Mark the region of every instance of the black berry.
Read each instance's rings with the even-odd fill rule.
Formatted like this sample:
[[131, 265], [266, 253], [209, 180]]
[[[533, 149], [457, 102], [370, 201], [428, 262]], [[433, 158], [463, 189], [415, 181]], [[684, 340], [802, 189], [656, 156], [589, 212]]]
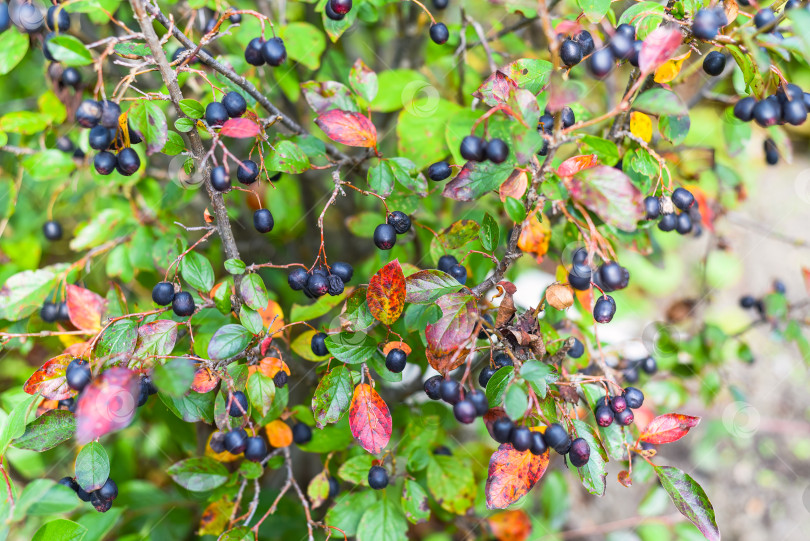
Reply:
[[303, 268], [298, 267], [293, 269], [288, 276], [288, 284], [290, 288], [296, 291], [301, 291], [306, 287], [308, 278], [309, 277], [307, 273]]
[[268, 40], [262, 45], [261, 51], [262, 57], [267, 64], [276, 67], [282, 64], [286, 60], [287, 56], [286, 49], [283, 42], [280, 38], [276, 37]]
[[673, 231], [677, 226], [677, 216], [673, 213], [668, 214], [664, 214], [661, 218], [658, 223], [658, 228], [662, 231], [666, 232]]
[[694, 17], [692, 25], [692, 32], [695, 37], [702, 40], [711, 40], [715, 38], [719, 32], [719, 23], [716, 15], [711, 9], [703, 8], [698, 10]]
[[71, 361], [65, 371], [66, 383], [72, 389], [80, 392], [89, 384], [92, 378], [91, 370], [88, 362], [77, 358]]
[[441, 397], [440, 386], [443, 378], [439, 375], [434, 375], [426, 380], [424, 383], [424, 390], [426, 395], [432, 400], [439, 400]]
[[523, 452], [529, 450], [532, 444], [532, 433], [527, 427], [523, 426], [513, 428], [510, 437], [510, 442], [517, 451]]
[[285, 371], [280, 370], [273, 376], [274, 386], [277, 388], [283, 388], [287, 383], [289, 377]]
[[486, 143], [482, 138], [472, 135], [468, 135], [463, 138], [460, 147], [460, 154], [464, 159], [479, 162], [485, 161], [486, 155]]
[[253, 160], [247, 159], [241, 162], [237, 169], [237, 180], [241, 183], [247, 185], [251, 184], [257, 180], [259, 173], [259, 166]]
[[211, 102], [206, 106], [205, 117], [206, 122], [209, 126], [216, 127], [222, 126], [229, 118], [228, 111], [222, 103], [218, 102]]
[[609, 46], [611, 52], [616, 59], [629, 59], [633, 52], [633, 40], [629, 38], [625, 35], [617, 32], [611, 39]]
[[615, 419], [618, 424], [622, 426], [628, 426], [633, 423], [634, 419], [634, 415], [631, 409], [629, 407], [623, 411], [615, 415]]
[[96, 491], [101, 498], [108, 500], [115, 500], [118, 495], [118, 489], [117, 485], [113, 479], [108, 478], [102, 487]]
[[101, 119], [102, 113], [101, 105], [97, 101], [90, 99], [86, 99], [80, 103], [80, 104], [76, 111], [75, 117], [77, 122], [84, 128], [91, 128], [97, 125]]
[[577, 438], [572, 441], [568, 456], [573, 466], [577, 467], [581, 467], [588, 463], [590, 455], [590, 447], [586, 440], [582, 438]]
[[328, 277], [318, 273], [312, 273], [307, 280], [307, 290], [316, 297], [320, 297], [327, 294], [329, 291], [329, 282]]
[[328, 350], [325, 343], [325, 340], [327, 337], [326, 333], [320, 332], [315, 334], [312, 338], [311, 343], [311, 349], [313, 353], [317, 356], [323, 356], [328, 354]]
[[541, 455], [547, 451], [547, 446], [544, 438], [542, 433], [538, 431], [531, 431], [531, 444], [529, 449], [532, 454], [537, 456]]
[[293, 441], [298, 445], [304, 445], [312, 440], [312, 432], [311, 428], [307, 425], [299, 422], [295, 424], [292, 428], [293, 437]]
[[673, 192], [671, 196], [672, 202], [678, 209], [682, 210], [686, 210], [690, 208], [695, 201], [693, 194], [687, 190], [681, 187], [677, 187]]
[[335, 275], [330, 275], [327, 277], [328, 287], [328, 291], [329, 295], [334, 296], [339, 295], [343, 293], [345, 288], [344, 283], [341, 278]]
[[657, 373], [657, 362], [653, 357], [649, 356], [641, 361], [640, 366], [643, 371], [651, 375]]
[[582, 59], [583, 53], [581, 45], [575, 41], [570, 39], [566, 39], [561, 43], [559, 51], [560, 57], [562, 61], [566, 66], [571, 67], [579, 63]]
[[267, 456], [268, 449], [264, 438], [257, 436], [247, 438], [244, 451], [244, 456], [247, 461], [260, 462]]
[[117, 161], [116, 168], [122, 175], [129, 176], [135, 173], [140, 168], [140, 159], [136, 151], [128, 147], [119, 151], [116, 158]]
[[349, 263], [343, 262], [338, 262], [332, 265], [331, 270], [332, 274], [338, 276], [344, 283], [348, 283], [352, 279], [353, 273], [353, 267]]
[[407, 214], [400, 211], [394, 211], [387, 217], [387, 223], [392, 226], [397, 234], [403, 234], [410, 230], [411, 226], [411, 221]]
[[499, 353], [494, 357], [493, 361], [496, 367], [497, 368], [501, 368], [507, 366], [514, 366], [514, 362], [508, 354], [504, 353]]
[[264, 41], [259, 36], [251, 40], [245, 50], [245, 58], [248, 63], [255, 66], [262, 66], [265, 62], [262, 53], [262, 48]]
[[584, 353], [584, 346], [582, 342], [578, 339], [574, 337], [574, 343], [572, 347], [567, 351], [567, 356], [574, 358], [580, 358]]
[[753, 21], [757, 29], [760, 29], [771, 24], [776, 20], [776, 16], [772, 10], [768, 8], [763, 8], [758, 11], [754, 16]]
[[231, 394], [229, 404], [229, 408], [228, 412], [231, 417], [241, 417], [246, 414], [248, 407], [248, 403], [246, 395], [241, 391], [236, 391]]
[[593, 316], [596, 321], [600, 323], [607, 323], [611, 321], [616, 311], [616, 304], [612, 297], [608, 295], [603, 295], [596, 301], [593, 312]]
[[641, 407], [643, 403], [644, 399], [643, 392], [638, 389], [634, 387], [627, 387], [624, 392], [624, 397], [626, 404], [629, 409], [637, 409]]
[[231, 91], [224, 95], [221, 102], [228, 114], [232, 118], [240, 117], [247, 111], [247, 103], [244, 97], [239, 92]]
[[267, 209], [259, 209], [254, 212], [253, 221], [255, 229], [261, 233], [266, 233], [271, 232], [274, 226], [274, 220], [271, 212]]
[[644, 199], [644, 202], [646, 217], [649, 220], [655, 219], [659, 217], [661, 208], [660, 205], [660, 201], [657, 197], [653, 196], [649, 196]]
[[46, 16], [46, 22], [47, 26], [51, 31], [58, 32], [66, 32], [69, 30], [71, 21], [68, 12], [60, 6], [51, 6], [48, 10]]
[[237, 428], [226, 433], [224, 439], [224, 448], [230, 453], [236, 455], [243, 453], [246, 447], [248, 436], [247, 432], [242, 428]]
[[590, 55], [594, 50], [595, 46], [594, 41], [590, 33], [586, 30], [582, 30], [572, 38], [579, 44], [582, 50], [582, 56], [584, 57]]
[[177, 316], [184, 317], [191, 316], [194, 312], [196, 307], [193, 298], [189, 292], [182, 291], [175, 294], [172, 301], [172, 309]]
[[449, 164], [445, 161], [442, 161], [431, 164], [428, 170], [428, 176], [431, 180], [436, 181], [441, 181], [446, 179], [452, 174], [452, 170]]
[[455, 405], [460, 399], [460, 385], [458, 381], [451, 379], [442, 379], [439, 389], [442, 400], [450, 404]]
[[620, 34], [626, 37], [631, 40], [635, 40], [636, 34], [635, 28], [632, 25], [625, 23], [619, 25], [616, 29], [616, 34]]
[[88, 143], [90, 147], [96, 150], [103, 150], [108, 148], [113, 140], [109, 129], [101, 125], [96, 125], [90, 131], [88, 137]]
[[465, 398], [471, 402], [475, 408], [476, 413], [481, 417], [489, 411], [489, 404], [487, 399], [484, 393], [480, 391], [476, 390], [472, 390], [467, 394]]
[[718, 51], [711, 51], [705, 57], [702, 65], [704, 72], [712, 76], [717, 76], [721, 74], [725, 68], [726, 64], [726, 57]]
[[398, 348], [392, 348], [386, 356], [385, 365], [388, 370], [395, 373], [401, 373], [405, 368], [407, 360], [407, 354], [402, 350]]
[[470, 424], [475, 420], [477, 413], [475, 406], [471, 401], [465, 398], [465, 399], [459, 401], [454, 405], [453, 410], [455, 418], [460, 422], [466, 424]]
[[376, 227], [373, 236], [374, 243], [380, 250], [390, 250], [396, 244], [396, 231], [394, 227], [386, 223], [387, 224], [381, 224]]
[[756, 103], [753, 109], [753, 117], [758, 124], [763, 127], [767, 127], [776, 124], [781, 116], [781, 112], [778, 107], [778, 103], [768, 99], [764, 99]]
[[466, 283], [467, 277], [467, 271], [465, 267], [459, 264], [457, 264], [450, 268], [448, 273], [454, 278], [462, 285]]
[[485, 149], [486, 159], [497, 164], [503, 163], [507, 158], [509, 154], [509, 148], [503, 140], [496, 138], [488, 142]]
[[600, 405], [596, 407], [594, 413], [597, 424], [602, 427], [606, 427], [613, 423], [614, 417], [614, 413], [612, 409], [608, 406], [604, 404], [600, 404]]
[[610, 406], [614, 413], [620, 413], [625, 410], [628, 406], [625, 397], [621, 395], [615, 396], [610, 399]]
[[231, 181], [228, 174], [225, 170], [224, 166], [217, 166], [211, 170], [211, 184], [214, 189], [219, 192], [227, 192], [231, 187]]
[[594, 52], [590, 57], [588, 61], [588, 67], [591, 73], [596, 77], [601, 79], [607, 76], [614, 66], [615, 60], [613, 54], [609, 48], [604, 48]]
[[120, 115], [121, 115], [121, 109], [119, 104], [110, 100], [105, 100], [100, 103], [101, 113], [100, 124], [107, 128], [117, 128]]
[[58, 317], [58, 305], [50, 302], [44, 302], [41, 308], [40, 313], [40, 317], [44, 322], [51, 323], [57, 321]]
[[440, 270], [446, 273], [449, 273], [450, 268], [458, 264], [458, 260], [454, 256], [450, 255], [444, 255], [439, 258], [437, 266], [438, 270]]
[[152, 291], [152, 298], [155, 303], [161, 306], [166, 306], [172, 303], [175, 291], [172, 283], [168, 282], [159, 282], [154, 287]]
[[741, 297], [740, 302], [741, 307], [746, 308], [746, 309], [754, 307], [756, 303], [755, 297], [748, 295], [745, 296]]
[[42, 228], [44, 236], [48, 240], [52, 241], [56, 241], [61, 239], [63, 234], [62, 228], [58, 221], [50, 220], [44, 223]]
[[440, 45], [446, 43], [449, 38], [449, 31], [444, 23], [436, 23], [431, 25], [429, 32], [431, 40], [435, 43]]
[[488, 382], [494, 374], [497, 369], [489, 366], [485, 366], [481, 371], [478, 378], [479, 384], [482, 388], [486, 388]]
[[327, 3], [331, 6], [332, 10], [336, 13], [344, 15], [350, 11], [352, 7], [352, 0], [329, 0]]
[[81, 82], [81, 74], [77, 69], [72, 67], [67, 67], [62, 73], [60, 80], [63, 86], [67, 86], [74, 87], [78, 87]]
[[797, 126], [803, 124], [806, 120], [808, 115], [808, 111], [802, 99], [792, 99], [792, 100], [784, 102], [782, 109], [782, 120], [792, 125]]
[[692, 222], [689, 214], [685, 212], [678, 215], [677, 218], [676, 230], [679, 234], [683, 235], [687, 234], [691, 232], [693, 228]]
[[372, 489], [379, 490], [383, 489], [389, 484], [389, 477], [386, 469], [377, 465], [375, 465], [370, 468], [368, 475], [368, 481], [369, 485]]
[[749, 96], [741, 99], [734, 105], [733, 112], [734, 116], [740, 120], [745, 121], [751, 121], [753, 118], [755, 105], [758, 103], [755, 98]]
[[501, 417], [494, 421], [492, 428], [492, 435], [496, 442], [503, 443], [510, 441], [512, 432], [515, 427], [512, 421], [506, 417]]
[[99, 491], [95, 491], [90, 494], [90, 501], [94, 508], [99, 512], [103, 513], [109, 511], [112, 505], [112, 500], [104, 499], [99, 493]]
[[551, 423], [546, 429], [544, 433], [544, 437], [546, 444], [560, 454], [564, 455], [569, 451], [571, 444], [571, 438], [565, 429], [557, 423]]

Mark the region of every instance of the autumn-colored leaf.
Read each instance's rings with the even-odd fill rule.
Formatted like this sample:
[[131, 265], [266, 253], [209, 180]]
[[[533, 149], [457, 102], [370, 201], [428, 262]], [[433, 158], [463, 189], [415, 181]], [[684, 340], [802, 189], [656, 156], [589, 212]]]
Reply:
[[520, 200], [526, 192], [528, 185], [528, 174], [524, 171], [514, 170], [507, 180], [503, 182], [499, 188], [499, 196], [502, 202], [506, 201], [507, 197], [511, 197]]
[[263, 326], [268, 329], [268, 335], [272, 336], [276, 332], [284, 326], [284, 314], [282, 309], [278, 303], [271, 299], [265, 308], [257, 310], [262, 318]]
[[220, 135], [235, 138], [254, 138], [260, 134], [260, 127], [254, 122], [247, 118], [229, 118], [222, 126], [220, 130]]
[[626, 487], [630, 487], [632, 484], [632, 479], [628, 470], [622, 470], [617, 474], [617, 478], [620, 484]]
[[482, 100], [490, 106], [495, 106], [501, 104], [505, 104], [509, 99], [511, 92], [518, 88], [517, 83], [503, 72], [498, 70], [487, 78], [473, 94], [473, 96]]
[[123, 367], [113, 367], [105, 371], [98, 376], [84, 389], [79, 398], [76, 408], [77, 427], [76, 434], [76, 443], [83, 444], [106, 434], [123, 428], [129, 425], [135, 413], [140, 389], [138, 373]]
[[654, 81], [658, 83], [666, 83], [670, 82], [679, 74], [686, 59], [690, 58], [691, 52], [689, 49], [686, 53], [670, 59], [655, 70]]
[[588, 155], [584, 155], [574, 156], [563, 161], [557, 169], [557, 174], [561, 177], [569, 177], [583, 170], [596, 166], [598, 162], [596, 154], [590, 154]]
[[197, 532], [198, 536], [208, 535], [219, 536], [228, 526], [233, 505], [226, 495], [209, 504], [205, 509], [200, 519], [199, 528]]
[[66, 300], [71, 323], [79, 329], [89, 331], [99, 331], [101, 328], [101, 321], [102, 315], [106, 309], [106, 300], [91, 291], [69, 283], [67, 286], [67, 298]]
[[258, 370], [267, 377], [272, 378], [280, 371], [284, 371], [288, 376], [292, 374], [287, 364], [281, 359], [274, 357], [266, 357], [261, 359], [258, 365]]
[[49, 360], [30, 376], [24, 385], [23, 390], [27, 393], [33, 395], [39, 393], [45, 398], [53, 400], [63, 400], [75, 395], [77, 393], [68, 387], [65, 378], [65, 371], [69, 363], [73, 360], [73, 356], [68, 354], [62, 354]]
[[638, 111], [632, 111], [630, 118], [630, 130], [632, 134], [646, 142], [650, 142], [652, 135], [652, 119], [647, 115]]
[[358, 384], [354, 391], [349, 410], [349, 421], [352, 434], [364, 449], [370, 453], [375, 454], [381, 453], [388, 443], [392, 432], [392, 419], [388, 406], [376, 391], [368, 384]]
[[194, 378], [191, 385], [191, 390], [201, 393], [205, 393], [214, 389], [218, 384], [220, 379], [218, 375], [207, 367], [201, 367], [195, 371]]
[[362, 147], [376, 147], [377, 141], [377, 134], [376, 129], [369, 119], [359, 113], [333, 109], [318, 116], [315, 122], [326, 134], [332, 140], [349, 146]]
[[367, 302], [371, 315], [379, 321], [387, 325], [393, 324], [400, 316], [404, 308], [406, 293], [406, 284], [404, 275], [398, 259], [388, 263], [370, 279], [367, 294]]
[[551, 230], [548, 221], [540, 221], [535, 213], [524, 225], [519, 236], [517, 246], [524, 252], [534, 253], [539, 264], [542, 260], [544, 255], [547, 253], [551, 236]]
[[499, 541], [524, 541], [531, 535], [532, 529], [531, 520], [524, 510], [510, 510], [497, 513], [487, 519], [491, 530], [495, 538]]
[[639, 67], [644, 74], [652, 73], [657, 68], [663, 64], [672, 57], [674, 53], [683, 42], [683, 35], [678, 27], [674, 26], [661, 26], [649, 34], [643, 42], [639, 56]]
[[57, 400], [43, 399], [37, 407], [36, 414], [37, 419], [49, 411], [55, 410], [59, 407], [59, 403]]
[[434, 323], [427, 325], [425, 333], [429, 348], [434, 355], [441, 356], [458, 349], [471, 335], [477, 323], [479, 315], [476, 299], [473, 295], [463, 292], [454, 292], [442, 296], [436, 302], [443, 315]]
[[446, 352], [435, 352], [428, 348], [425, 351], [426, 358], [431, 367], [443, 374], [453, 370], [459, 366], [465, 361], [470, 350], [466, 347], [459, 352], [459, 348], [455, 348]]
[[400, 341], [391, 341], [382, 346], [382, 353], [385, 357], [393, 349], [399, 349], [403, 351], [406, 355], [410, 355], [412, 349], [407, 343]]
[[486, 485], [486, 500], [488, 509], [504, 509], [527, 494], [545, 472], [549, 462], [549, 455], [548, 451], [538, 456], [527, 451], [521, 452], [514, 449], [510, 443], [500, 444], [499, 449], [493, 454], [490, 460]]
[[265, 428], [270, 445], [276, 448], [282, 448], [291, 445], [293, 441], [293, 436], [291, 428], [283, 421], [276, 419], [268, 424]]
[[700, 418], [676, 413], [670, 413], [653, 418], [639, 438], [643, 441], [654, 444], [661, 444], [670, 443], [678, 440], [687, 434], [690, 429], [696, 426], [700, 422]]
[[636, 230], [637, 222], [644, 217], [643, 197], [638, 189], [632, 182], [630, 178], [621, 171], [612, 167], [604, 165], [600, 165], [580, 172], [569, 181], [569, 190], [573, 198], [580, 202], [606, 222], [624, 231], [631, 232]]

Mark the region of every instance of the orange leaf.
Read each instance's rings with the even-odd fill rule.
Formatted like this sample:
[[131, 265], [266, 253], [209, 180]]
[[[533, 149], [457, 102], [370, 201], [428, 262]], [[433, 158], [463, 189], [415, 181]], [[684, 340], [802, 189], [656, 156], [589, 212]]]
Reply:
[[371, 278], [367, 291], [367, 301], [371, 315], [376, 319], [386, 325], [391, 325], [399, 318], [404, 308], [406, 293], [406, 284], [403, 271], [397, 259], [386, 265]]
[[462, 364], [466, 359], [469, 352], [468, 347], [457, 354], [459, 347], [455, 347], [448, 352], [437, 352], [429, 348], [425, 350], [426, 357], [431, 367], [443, 374], [453, 370]]
[[598, 162], [597, 157], [594, 153], [589, 155], [581, 155], [572, 157], [567, 159], [561, 163], [557, 170], [557, 174], [561, 177], [569, 177], [583, 170], [596, 166]]
[[349, 146], [364, 147], [376, 147], [377, 139], [376, 129], [369, 119], [358, 113], [334, 109], [318, 116], [315, 122], [326, 134], [332, 140]]
[[76, 409], [77, 426], [76, 431], [76, 441], [81, 445], [108, 433], [114, 431], [119, 430], [129, 425], [135, 413], [140, 389], [138, 373], [123, 367], [114, 367], [108, 369], [92, 380], [80, 395]]
[[258, 369], [265, 377], [273, 378], [278, 372], [283, 370], [288, 376], [291, 375], [290, 369], [284, 361], [278, 358], [272, 357], [265, 357], [259, 362]]
[[537, 456], [527, 451], [521, 452], [514, 449], [510, 443], [500, 444], [499, 449], [493, 454], [490, 460], [486, 485], [487, 509], [504, 509], [527, 494], [545, 472], [549, 462], [549, 451]]
[[700, 422], [700, 418], [674, 413], [670, 413], [656, 417], [652, 420], [641, 435], [639, 440], [654, 444], [659, 444], [670, 443], [678, 440], [687, 434], [690, 429], [694, 427]]
[[548, 249], [551, 235], [551, 231], [548, 222], [542, 222], [538, 219], [537, 215], [533, 215], [523, 227], [519, 237], [517, 245], [522, 251], [527, 252], [536, 253], [537, 263], [541, 262]]
[[654, 81], [658, 83], [667, 83], [672, 81], [680, 72], [685, 61], [691, 54], [691, 50], [683, 54], [670, 59], [655, 70]]
[[37, 407], [36, 413], [36, 417], [39, 417], [49, 411], [59, 408], [59, 402], [56, 400], [43, 399]]
[[67, 286], [67, 304], [70, 320], [73, 325], [79, 329], [89, 331], [97, 331], [101, 330], [101, 321], [102, 315], [106, 308], [106, 300], [94, 293], [88, 290], [71, 284]]
[[249, 119], [245, 118], [231, 118], [224, 123], [220, 130], [220, 135], [227, 136], [233, 138], [253, 138], [260, 134], [260, 128], [256, 123]]
[[502, 202], [505, 202], [507, 197], [512, 197], [516, 199], [521, 199], [527, 190], [528, 182], [528, 177], [526, 172], [516, 170], [511, 173], [509, 177], [499, 188], [499, 196]]
[[349, 421], [352, 434], [366, 451], [373, 454], [380, 454], [388, 443], [392, 432], [392, 419], [388, 406], [376, 391], [368, 384], [359, 384], [354, 391], [349, 410]]
[[293, 436], [291, 428], [284, 422], [278, 419], [276, 419], [268, 424], [265, 428], [270, 444], [276, 448], [282, 448], [291, 445], [293, 441]]
[[27, 393], [33, 395], [39, 393], [45, 398], [56, 400], [63, 400], [75, 395], [77, 393], [70, 389], [67, 385], [65, 377], [65, 370], [74, 357], [68, 354], [62, 354], [49, 360], [40, 368], [30, 376], [24, 385], [23, 390]]
[[632, 480], [629, 471], [625, 470], [621, 470], [617, 475], [618, 481], [624, 486], [629, 488], [632, 484]]
[[392, 341], [385, 344], [382, 348], [382, 353], [385, 357], [393, 349], [400, 349], [405, 352], [406, 355], [410, 355], [412, 349], [407, 343], [399, 341]]
[[263, 326], [268, 329], [268, 335], [272, 336], [276, 332], [284, 326], [283, 316], [284, 317], [283, 312], [279, 304], [275, 301], [271, 299], [265, 308], [257, 311], [262, 316]]
[[218, 384], [220, 379], [218, 375], [206, 367], [201, 367], [195, 372], [193, 381], [191, 385], [191, 390], [200, 393], [205, 393], [214, 389]]
[[524, 541], [529, 537], [532, 531], [532, 524], [527, 514], [522, 510], [511, 510], [498, 513], [488, 518], [488, 522], [493, 534], [498, 541]]

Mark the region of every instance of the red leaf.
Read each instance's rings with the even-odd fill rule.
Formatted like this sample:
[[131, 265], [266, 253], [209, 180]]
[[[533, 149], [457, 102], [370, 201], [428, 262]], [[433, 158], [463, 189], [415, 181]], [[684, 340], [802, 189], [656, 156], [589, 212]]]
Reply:
[[683, 41], [683, 36], [681, 32], [677, 27], [671, 26], [662, 26], [651, 32], [643, 42], [639, 58], [639, 66], [642, 72], [646, 74], [652, 72], [671, 58]]
[[485, 492], [486, 491], [487, 509], [504, 509], [527, 494], [545, 472], [549, 462], [549, 451], [537, 456], [527, 451], [521, 452], [514, 449], [510, 443], [500, 444], [499, 449], [493, 454], [490, 460]]
[[388, 443], [392, 432], [392, 419], [388, 406], [376, 391], [369, 384], [358, 384], [354, 391], [349, 410], [349, 421], [352, 434], [365, 450], [373, 454], [380, 454]]
[[67, 287], [67, 304], [70, 320], [73, 325], [79, 329], [89, 331], [99, 331], [101, 328], [101, 321], [102, 315], [106, 309], [106, 300], [93, 292], [75, 285], [69, 284]]
[[593, 154], [589, 155], [585, 155], [575, 156], [567, 159], [561, 163], [557, 170], [557, 174], [561, 177], [569, 177], [583, 170], [591, 168], [597, 165], [597, 156]]
[[617, 475], [618, 481], [624, 486], [629, 488], [632, 484], [632, 480], [629, 471], [625, 470], [621, 470]]
[[532, 531], [532, 522], [524, 510], [511, 510], [498, 513], [488, 518], [489, 525], [495, 537], [498, 541], [525, 541], [530, 535]]
[[249, 119], [245, 118], [231, 118], [224, 123], [220, 130], [220, 135], [235, 138], [254, 138], [260, 134], [260, 128], [256, 123]]
[[499, 70], [489, 76], [473, 94], [474, 97], [481, 99], [490, 106], [495, 106], [501, 104], [505, 104], [509, 99], [511, 93], [518, 88], [517, 83], [506, 74]]
[[434, 355], [443, 356], [458, 349], [471, 335], [478, 321], [478, 309], [475, 297], [469, 293], [461, 292], [445, 294], [435, 303], [442, 310], [442, 316], [434, 323], [426, 325], [426, 336], [429, 348]]
[[624, 231], [632, 232], [636, 230], [637, 222], [644, 218], [643, 205], [643, 198], [640, 192], [623, 172], [608, 166], [600, 165], [581, 172], [570, 180], [569, 187], [572, 197], [580, 202], [606, 222]]
[[30, 376], [24, 385], [23, 390], [27, 393], [33, 395], [39, 393], [45, 398], [53, 400], [63, 400], [75, 395], [76, 393], [67, 386], [65, 375], [65, 370], [74, 357], [69, 354], [62, 354], [49, 360], [40, 368]]
[[369, 119], [358, 113], [335, 109], [320, 115], [315, 122], [326, 134], [332, 140], [349, 146], [364, 147], [376, 147], [377, 137], [376, 129]]
[[79, 398], [76, 408], [76, 418], [77, 422], [76, 441], [81, 445], [113, 431], [119, 430], [129, 425], [133, 418], [136, 409], [140, 387], [138, 373], [123, 367], [114, 367], [107, 370], [98, 376], [84, 389]]
[[201, 367], [195, 372], [193, 381], [191, 385], [191, 390], [200, 393], [205, 393], [214, 389], [218, 384], [220, 379], [218, 375], [205, 367]]
[[690, 429], [694, 427], [700, 422], [700, 418], [674, 413], [670, 413], [653, 418], [639, 438], [643, 441], [654, 444], [661, 444], [670, 443], [678, 440], [687, 434]]
[[406, 296], [406, 283], [403, 271], [397, 259], [388, 263], [370, 279], [367, 291], [367, 301], [371, 315], [376, 319], [386, 325], [391, 325], [399, 318], [403, 310]]

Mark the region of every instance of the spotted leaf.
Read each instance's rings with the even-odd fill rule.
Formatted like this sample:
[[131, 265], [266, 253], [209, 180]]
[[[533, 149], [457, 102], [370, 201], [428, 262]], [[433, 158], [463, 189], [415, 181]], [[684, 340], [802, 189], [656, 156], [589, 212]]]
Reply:
[[359, 384], [355, 389], [350, 405], [349, 414], [349, 421], [352, 434], [364, 449], [373, 454], [380, 454], [388, 443], [392, 432], [392, 419], [388, 406], [376, 391], [368, 384]]
[[521, 452], [514, 449], [510, 443], [500, 444], [499, 449], [493, 454], [490, 460], [486, 485], [486, 500], [488, 509], [503, 509], [517, 501], [528, 493], [544, 474], [548, 465], [549, 459], [548, 451], [538, 456], [528, 452]]

